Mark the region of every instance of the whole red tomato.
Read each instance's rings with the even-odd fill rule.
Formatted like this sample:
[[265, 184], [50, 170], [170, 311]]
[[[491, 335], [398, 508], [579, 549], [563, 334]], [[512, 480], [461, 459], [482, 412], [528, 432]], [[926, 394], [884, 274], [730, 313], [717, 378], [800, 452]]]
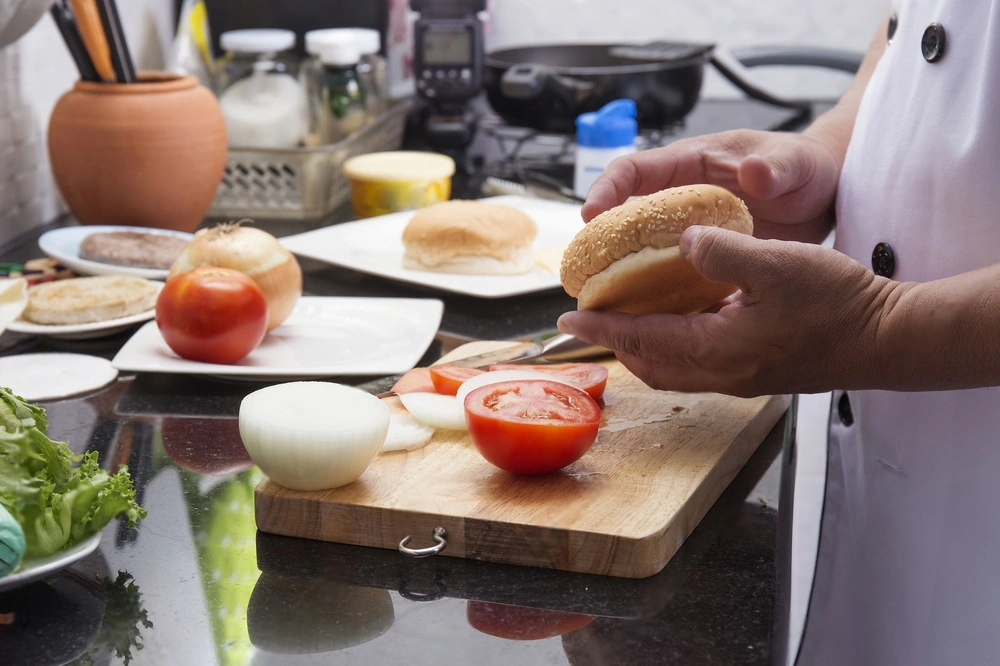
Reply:
[[501, 382], [480, 387], [470, 392], [463, 403], [470, 437], [479, 452], [495, 466], [513, 473], [535, 475], [556, 471], [579, 459], [595, 442], [600, 425], [601, 409], [593, 398], [583, 390], [554, 381], [533, 379]]
[[213, 267], [201, 267], [168, 279], [160, 293], [156, 305], [156, 322], [167, 345], [182, 358], [210, 363], [230, 364], [241, 360], [257, 347], [264, 338], [268, 319], [268, 306], [262, 291], [252, 278], [236, 270]]

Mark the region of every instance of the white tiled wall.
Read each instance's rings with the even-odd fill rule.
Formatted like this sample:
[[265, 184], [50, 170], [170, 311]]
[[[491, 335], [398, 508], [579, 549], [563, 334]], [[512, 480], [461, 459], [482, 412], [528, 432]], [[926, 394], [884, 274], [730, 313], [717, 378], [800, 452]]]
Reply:
[[[49, 170], [45, 140], [45, 132], [50, 113], [58, 98], [72, 86], [77, 77], [75, 68], [50, 17], [46, 15], [35, 27], [17, 42], [0, 50], [0, 247], [25, 231], [51, 220], [59, 213], [61, 204]], [[144, 69], [161, 68], [173, 29], [172, 0], [129, 0], [118, 4], [124, 26], [137, 66]]]
[[[865, 3], [844, 3], [833, 0], [711, 0], [703, 4], [676, 0], [491, 0], [487, 47], [560, 42], [683, 40], [714, 43], [724, 47], [782, 43], [817, 45], [863, 50], [889, 0], [875, 0]], [[0, 247], [28, 229], [53, 219], [61, 206], [48, 169], [44, 136], [49, 114], [58, 97], [71, 87], [76, 73], [51, 19], [47, 15], [34, 29], [13, 45], [0, 50]], [[171, 0], [130, 0], [118, 3], [133, 54], [140, 68], [160, 68], [173, 30]], [[837, 95], [846, 83], [846, 75], [811, 71], [774, 71], [754, 73], [759, 83], [779, 93], [791, 95]], [[703, 95], [713, 97], [739, 94], [710, 70]]]

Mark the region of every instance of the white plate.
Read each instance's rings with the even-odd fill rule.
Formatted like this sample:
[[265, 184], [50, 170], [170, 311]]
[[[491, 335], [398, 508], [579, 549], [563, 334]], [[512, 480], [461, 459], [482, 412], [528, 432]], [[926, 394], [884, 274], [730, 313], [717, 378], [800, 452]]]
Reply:
[[47, 557], [23, 562], [20, 570], [12, 574], [0, 578], [0, 592], [16, 588], [49, 576], [71, 565], [85, 557], [97, 549], [101, 540], [101, 533], [98, 532], [68, 549], [53, 554]]
[[82, 259], [79, 255], [80, 245], [85, 237], [95, 233], [122, 231], [129, 231], [159, 234], [178, 237], [189, 240], [194, 237], [191, 233], [144, 227], [81, 225], [57, 228], [42, 234], [37, 243], [44, 254], [59, 261], [68, 268], [82, 275], [129, 275], [158, 280], [166, 280], [169, 270], [131, 267]]
[[256, 349], [235, 365], [213, 364], [183, 359], [168, 348], [154, 322], [147, 323], [135, 333], [112, 360], [113, 367], [123, 371], [198, 374], [252, 380], [273, 380], [329, 376], [388, 375], [400, 373], [410, 369], [418, 362], [434, 338], [443, 312], [443, 302], [433, 299], [330, 297], [301, 297], [293, 312], [283, 324], [270, 332]]
[[[537, 266], [529, 273], [518, 275], [465, 275], [406, 269], [402, 267], [403, 252], [402, 231], [415, 212], [407, 211], [335, 225], [278, 239], [284, 246], [295, 254], [383, 277], [451, 292], [486, 298], [499, 298], [553, 289], [561, 286], [558, 273]], [[482, 200], [509, 205], [525, 212], [535, 221], [539, 233], [534, 245], [535, 252], [541, 254], [564, 248], [583, 226], [579, 205], [515, 196], [501, 196]]]
[[26, 400], [33, 402], [63, 398], [101, 388], [116, 380], [118, 373], [107, 359], [90, 355], [65, 352], [43, 352], [19, 354], [0, 357], [0, 375], [5, 385]]
[[7, 325], [7, 330], [19, 333], [75, 340], [89, 339], [112, 335], [129, 328], [139, 323], [152, 319], [155, 315], [155, 307], [147, 311], [124, 317], [104, 321], [70, 325], [54, 325], [38, 324], [21, 319], [16, 320]]

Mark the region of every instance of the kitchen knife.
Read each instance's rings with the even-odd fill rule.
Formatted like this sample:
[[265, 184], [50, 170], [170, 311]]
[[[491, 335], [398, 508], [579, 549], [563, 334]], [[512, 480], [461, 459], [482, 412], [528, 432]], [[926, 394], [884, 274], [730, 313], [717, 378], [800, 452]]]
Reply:
[[579, 339], [567, 334], [559, 334], [542, 341], [530, 341], [519, 343], [502, 349], [448, 362], [452, 365], [475, 368], [488, 368], [491, 364], [508, 363], [525, 363], [539, 360], [560, 361], [567, 362], [601, 357], [611, 355], [610, 350]]

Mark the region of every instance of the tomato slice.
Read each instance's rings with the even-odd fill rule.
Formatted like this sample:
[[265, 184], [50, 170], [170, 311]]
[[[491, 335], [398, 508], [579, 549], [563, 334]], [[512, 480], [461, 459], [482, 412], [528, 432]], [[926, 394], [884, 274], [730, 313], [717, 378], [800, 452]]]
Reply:
[[409, 393], [422, 392], [436, 392], [435, 388], [431, 379], [429, 369], [421, 367], [417, 367], [410, 370], [403, 374], [395, 383], [392, 388], [392, 392], [398, 395]]
[[482, 633], [511, 640], [538, 640], [566, 634], [588, 625], [595, 620], [597, 616], [471, 600], [467, 603], [467, 619], [470, 625]]
[[485, 370], [448, 364], [432, 366], [429, 369], [431, 382], [437, 392], [446, 395], [456, 395], [459, 388], [463, 382], [472, 377], [478, 375], [483, 374]]
[[601, 400], [607, 384], [608, 370], [604, 365], [593, 363], [564, 363], [562, 364], [541, 364], [528, 366], [517, 364], [495, 364], [490, 366], [490, 370], [524, 369], [526, 367], [557, 376], [566, 380], [585, 391], [596, 400]]
[[515, 380], [482, 386], [470, 392], [463, 404], [471, 439], [479, 452], [492, 464], [511, 473], [534, 475], [550, 473], [565, 467], [583, 456], [596, 441], [602, 412], [595, 400], [583, 390], [551, 380]]

